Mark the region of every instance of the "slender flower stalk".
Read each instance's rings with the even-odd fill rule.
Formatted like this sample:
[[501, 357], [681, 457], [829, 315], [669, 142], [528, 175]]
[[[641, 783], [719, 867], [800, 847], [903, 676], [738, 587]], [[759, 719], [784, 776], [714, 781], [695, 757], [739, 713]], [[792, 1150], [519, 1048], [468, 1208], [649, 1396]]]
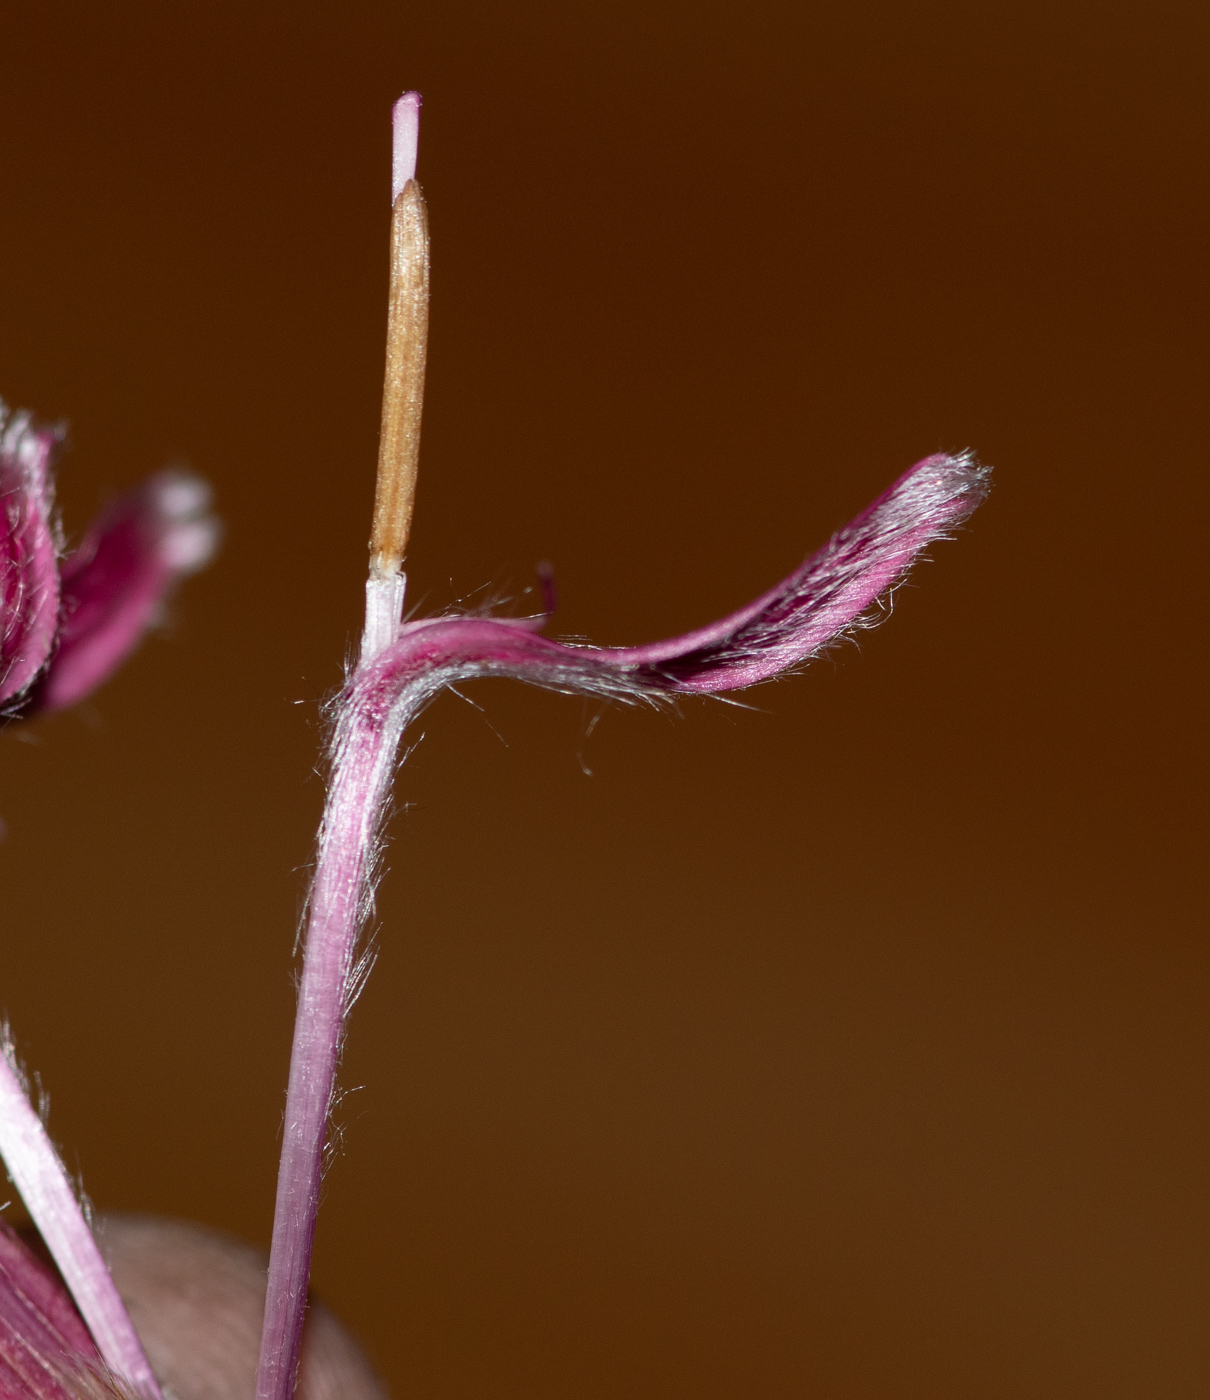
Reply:
[[8, 1173], [62, 1275], [105, 1364], [138, 1395], [150, 1400], [160, 1400], [160, 1389], [129, 1316], [105, 1264], [70, 1181], [40, 1119], [32, 1107], [14, 1065], [12, 1047], [5, 1042], [0, 1059], [0, 1148]]
[[327, 1132], [347, 1014], [358, 985], [358, 941], [372, 906], [372, 877], [399, 744], [406, 727], [441, 690], [469, 678], [507, 676], [560, 692], [636, 702], [738, 689], [784, 674], [810, 659], [843, 633], [876, 621], [876, 605], [926, 547], [962, 523], [986, 495], [988, 473], [968, 454], [929, 457], [913, 468], [784, 581], [731, 616], [684, 636], [637, 648], [613, 649], [558, 643], [537, 634], [547, 617], [520, 619], [451, 615], [401, 624], [402, 564], [412, 506], [418, 449], [427, 307], [428, 246], [414, 173], [417, 97], [409, 93], [397, 104], [390, 334], [366, 621], [360, 660], [335, 703], [328, 788], [308, 906], [303, 965], [291, 1060], [256, 1400], [290, 1400], [294, 1391]]

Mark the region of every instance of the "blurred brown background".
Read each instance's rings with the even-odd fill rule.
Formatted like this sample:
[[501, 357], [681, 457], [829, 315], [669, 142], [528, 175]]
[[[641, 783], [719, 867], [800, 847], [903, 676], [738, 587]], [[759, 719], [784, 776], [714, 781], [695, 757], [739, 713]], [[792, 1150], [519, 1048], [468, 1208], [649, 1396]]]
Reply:
[[890, 625], [799, 679], [752, 695], [757, 712], [690, 703], [679, 720], [609, 712], [495, 682], [435, 707], [400, 784], [376, 973], [352, 1023], [344, 1156], [329, 1177], [316, 1258], [317, 1285], [362, 1335], [399, 1398], [1194, 1397], [1210, 1391], [1207, 952], [1201, 856], [1206, 337], [1208, 12], [1204, 5], [635, 3], [119, 4], [7, 5], [0, 20], [0, 393], [73, 425], [59, 483], [71, 532], [113, 491], [182, 456], [214, 481], [229, 535], [220, 562], [181, 594], [170, 640], [153, 642], [84, 710], [0, 740], [1, 1003], [52, 1097], [52, 1129], [99, 1206], [179, 1213], [267, 1242], [292, 1003], [290, 950], [318, 808], [317, 703], [334, 688], [359, 621], [384, 340], [390, 103], [406, 85], [425, 93], [420, 170], [435, 227], [435, 308], [411, 597], [437, 608], [483, 587], [518, 594], [544, 557], [558, 568], [561, 631], [624, 644], [700, 623], [761, 591], [919, 456], [971, 445], [998, 469], [994, 498], [903, 592]]

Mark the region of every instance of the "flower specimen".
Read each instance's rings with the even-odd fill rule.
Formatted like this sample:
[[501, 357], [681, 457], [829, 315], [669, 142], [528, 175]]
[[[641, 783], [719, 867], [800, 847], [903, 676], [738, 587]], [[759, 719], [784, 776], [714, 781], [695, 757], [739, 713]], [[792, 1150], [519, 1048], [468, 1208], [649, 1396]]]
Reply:
[[[327, 792], [308, 907], [256, 1389], [257, 1400], [290, 1400], [295, 1392], [322, 1170], [347, 1015], [360, 981], [359, 941], [370, 909], [381, 827], [404, 731], [444, 688], [480, 677], [509, 677], [558, 692], [657, 705], [679, 696], [735, 691], [787, 674], [880, 615], [879, 604], [925, 549], [961, 525], [987, 494], [988, 472], [969, 453], [932, 455], [914, 466], [783, 581], [728, 617], [676, 638], [629, 648], [604, 648], [549, 639], [541, 633], [550, 619], [448, 614], [404, 622], [405, 560], [417, 473], [429, 306], [429, 241], [424, 201], [415, 174], [420, 97], [409, 92], [395, 106], [390, 301], [386, 378], [364, 629], [359, 658], [333, 703]], [[138, 639], [173, 580], [205, 560], [214, 540], [202, 490], [190, 477], [161, 476], [111, 508], [62, 562], [53, 520], [48, 472], [53, 436], [14, 417], [0, 439], [0, 474], [6, 495], [1, 702], [9, 713], [57, 709], [79, 699], [103, 679]], [[37, 1333], [55, 1379], [68, 1357], [77, 1375], [157, 1400], [159, 1386], [14, 1066], [0, 1062], [0, 1150], [80, 1310], [91, 1340], [46, 1301], [24, 1321], [5, 1290], [8, 1237], [0, 1235], [0, 1324], [13, 1314], [17, 1336]], [[23, 1382], [11, 1399], [60, 1392]], [[9, 1335], [0, 1326], [0, 1367]]]

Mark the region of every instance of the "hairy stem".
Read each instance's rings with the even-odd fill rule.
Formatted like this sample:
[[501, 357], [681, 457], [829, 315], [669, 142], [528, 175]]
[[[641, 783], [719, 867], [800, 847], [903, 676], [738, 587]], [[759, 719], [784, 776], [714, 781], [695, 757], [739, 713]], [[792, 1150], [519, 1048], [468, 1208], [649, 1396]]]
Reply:
[[303, 970], [293, 1039], [256, 1400], [290, 1400], [296, 1381], [327, 1130], [356, 960], [357, 941], [368, 911], [374, 850], [404, 721], [402, 715], [360, 699], [359, 674], [355, 675], [335, 731], [331, 773], [307, 921]]
[[0, 1056], [0, 1151], [9, 1175], [60, 1272], [107, 1366], [139, 1395], [160, 1400], [160, 1389], [130, 1318], [108, 1270], [61, 1161], [14, 1068], [8, 1045]]

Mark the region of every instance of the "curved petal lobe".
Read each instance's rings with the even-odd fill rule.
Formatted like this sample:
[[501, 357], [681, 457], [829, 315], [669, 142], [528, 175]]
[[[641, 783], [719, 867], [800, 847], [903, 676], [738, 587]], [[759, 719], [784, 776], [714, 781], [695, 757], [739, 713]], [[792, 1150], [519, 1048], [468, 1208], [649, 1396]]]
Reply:
[[706, 692], [745, 687], [777, 675], [810, 658], [852, 626], [906, 573], [923, 549], [962, 523], [986, 497], [990, 473], [969, 452], [955, 456], [937, 455], [921, 460], [781, 583], [743, 609], [707, 627], [664, 642], [611, 652], [614, 663], [656, 672], [676, 690]]
[[901, 578], [923, 549], [963, 522], [986, 496], [989, 474], [970, 455], [929, 457], [914, 467], [785, 580], [741, 610], [706, 627], [670, 640], [634, 648], [601, 648], [561, 644], [534, 634], [525, 621], [469, 617], [436, 618], [405, 625], [395, 643], [354, 677], [354, 694], [370, 710], [401, 705], [408, 720], [444, 686], [478, 676], [505, 675], [553, 689], [613, 698], [651, 698], [672, 693], [710, 693], [743, 688], [785, 672], [807, 660], [847, 630], [862, 623], [871, 605]]
[[77, 550], [62, 564], [62, 613], [59, 643], [39, 690], [35, 705], [43, 712], [57, 711], [77, 702], [105, 681], [133, 650], [149, 626], [155, 622], [170, 588], [182, 577], [206, 565], [217, 543], [218, 525], [209, 512], [209, 488], [198, 479], [179, 471], [161, 473], [110, 506], [89, 529]]

